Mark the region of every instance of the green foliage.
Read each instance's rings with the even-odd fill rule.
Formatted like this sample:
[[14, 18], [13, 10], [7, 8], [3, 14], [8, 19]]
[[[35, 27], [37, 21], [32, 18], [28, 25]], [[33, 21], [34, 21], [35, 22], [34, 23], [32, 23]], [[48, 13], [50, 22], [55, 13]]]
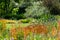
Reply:
[[12, 15], [18, 15], [16, 13], [18, 10], [18, 8], [14, 8], [12, 11]]
[[47, 9], [43, 6], [43, 2], [41, 1], [39, 2], [32, 2], [32, 6], [30, 6], [26, 9], [26, 13], [24, 15], [27, 17], [32, 17], [37, 19], [41, 17], [41, 15], [43, 15], [49, 13]]
[[24, 36], [22, 32], [20, 32], [19, 34], [18, 32], [17, 39], [19, 40], [23, 40]]
[[[15, 19], [16, 20], [16, 19], [35, 18], [35, 19], [39, 19], [45, 21], [46, 19], [48, 21], [50, 20], [51, 21], [51, 19], [50, 18], [54, 19], [54, 16], [50, 15], [50, 12], [49, 9], [44, 6], [43, 1], [40, 0], [9, 0], [7, 1], [7, 0], [6, 1], [2, 0], [0, 1], [0, 16], [1, 18], [6, 18], [6, 19]], [[21, 7], [22, 5], [25, 6], [28, 5], [27, 8], [25, 9], [26, 13], [23, 13], [23, 14], [17, 14], [19, 7]], [[56, 2], [56, 0], [53, 0], [53, 3], [52, 3], [53, 7], [57, 7], [59, 9], [59, 1]], [[47, 1], [47, 0], [44, 0], [44, 1]], [[58, 3], [58, 5], [57, 4]], [[51, 1], [51, 0], [50, 0]], [[23, 4], [24, 4], [24, 5]], [[58, 6], [58, 7], [57, 6]]]
[[2, 23], [0, 21], [0, 33], [2, 30]]
[[25, 19], [20, 22], [24, 23], [29, 23], [31, 21], [29, 19]]

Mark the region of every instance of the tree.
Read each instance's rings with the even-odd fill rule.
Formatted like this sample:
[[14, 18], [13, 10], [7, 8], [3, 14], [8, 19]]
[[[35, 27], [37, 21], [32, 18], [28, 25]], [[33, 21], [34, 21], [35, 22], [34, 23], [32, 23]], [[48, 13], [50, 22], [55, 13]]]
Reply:
[[42, 0], [44, 1], [44, 5], [49, 9], [51, 14], [56, 15], [60, 15], [60, 1], [58, 0]]

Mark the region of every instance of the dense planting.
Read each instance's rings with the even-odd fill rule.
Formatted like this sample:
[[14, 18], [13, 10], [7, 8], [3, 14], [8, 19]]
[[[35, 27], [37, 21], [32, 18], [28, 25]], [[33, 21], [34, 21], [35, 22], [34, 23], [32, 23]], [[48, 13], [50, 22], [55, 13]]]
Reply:
[[[18, 21], [13, 21], [13, 20], [0, 20], [0, 27], [1, 29], [0, 30], [1, 33], [0, 33], [0, 38], [1, 40], [4, 40], [4, 39], [10, 40], [11, 39], [12, 40], [13, 39], [13, 40], [37, 40], [38, 39], [38, 40], [59, 40], [60, 38], [59, 38], [60, 36], [59, 36], [60, 34], [59, 33], [60, 33], [60, 21], [57, 21], [57, 23], [55, 27], [54, 25], [51, 25], [51, 23], [47, 24], [47, 25], [44, 25], [44, 24], [32, 24], [32, 23], [28, 23], [29, 25], [24, 27], [21, 27], [21, 25], [19, 25], [17, 24], [18, 23]], [[8, 22], [10, 22], [9, 24]], [[8, 24], [8, 26], [6, 24]], [[7, 27], [9, 27], [8, 29]], [[24, 23], [24, 24], [26, 24]], [[17, 23], [16, 22], [17, 22]], [[21, 23], [20, 23], [21, 24]], [[16, 24], [17, 24], [17, 25]], [[23, 25], [22, 26], [23, 26]], [[10, 27], [11, 27], [11, 28]]]

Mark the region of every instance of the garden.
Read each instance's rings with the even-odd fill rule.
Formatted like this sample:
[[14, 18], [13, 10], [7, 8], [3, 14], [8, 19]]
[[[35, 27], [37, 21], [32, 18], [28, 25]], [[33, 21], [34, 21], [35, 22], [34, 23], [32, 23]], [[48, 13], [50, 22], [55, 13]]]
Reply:
[[57, 0], [0, 0], [0, 40], [60, 40], [60, 1], [59, 0], [55, 1]]

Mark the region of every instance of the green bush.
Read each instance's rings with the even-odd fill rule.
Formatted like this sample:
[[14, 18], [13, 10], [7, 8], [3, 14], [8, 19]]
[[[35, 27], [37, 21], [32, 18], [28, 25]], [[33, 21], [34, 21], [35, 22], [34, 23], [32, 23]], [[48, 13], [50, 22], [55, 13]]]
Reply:
[[28, 19], [24, 19], [20, 22], [25, 23], [29, 23], [31, 21]]

